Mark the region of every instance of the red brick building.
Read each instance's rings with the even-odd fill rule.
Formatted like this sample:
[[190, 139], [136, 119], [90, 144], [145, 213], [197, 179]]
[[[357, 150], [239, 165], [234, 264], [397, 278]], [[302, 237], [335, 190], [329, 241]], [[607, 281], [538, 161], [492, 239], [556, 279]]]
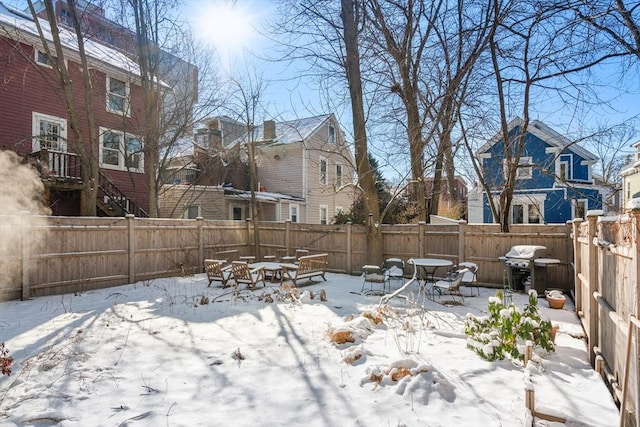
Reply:
[[[82, 204], [83, 178], [80, 167], [84, 150], [76, 141], [64, 100], [64, 94], [38, 35], [35, 24], [29, 15], [7, 8], [0, 3], [0, 146], [1, 150], [13, 150], [38, 167], [46, 189], [46, 199], [54, 215], [83, 215], [84, 211]], [[122, 215], [128, 213], [143, 215], [148, 205], [148, 193], [144, 169], [144, 157], [142, 151], [142, 138], [144, 122], [144, 109], [137, 65], [121, 53], [101, 43], [85, 39], [93, 89], [93, 110], [98, 129], [98, 147], [91, 147], [99, 157], [100, 168], [98, 202], [98, 215]], [[85, 142], [89, 140], [83, 78], [75, 38], [68, 30], [61, 28], [65, 59], [72, 83], [76, 110], [79, 115], [80, 131]], [[45, 34], [49, 34], [49, 24], [44, 20], [39, 20]]]

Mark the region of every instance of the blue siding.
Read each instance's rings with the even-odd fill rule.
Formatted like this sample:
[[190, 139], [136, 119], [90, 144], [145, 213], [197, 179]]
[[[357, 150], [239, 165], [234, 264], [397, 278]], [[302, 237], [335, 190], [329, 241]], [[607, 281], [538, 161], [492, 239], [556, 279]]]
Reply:
[[[597, 188], [575, 189], [556, 182], [555, 171], [556, 153], [547, 153], [546, 149], [556, 147], [528, 132], [523, 139], [524, 144], [521, 157], [530, 157], [532, 166], [531, 178], [517, 180], [513, 197], [544, 194], [543, 220], [547, 223], [563, 223], [572, 219], [573, 205], [572, 201], [576, 199], [587, 199], [587, 210], [602, 209], [603, 204], [602, 195]], [[500, 140], [486, 151], [491, 157], [483, 159], [483, 167], [490, 186], [494, 188], [499, 188], [504, 185], [503, 167], [504, 151], [504, 142]], [[559, 156], [559, 161], [567, 161], [567, 170], [568, 180], [584, 184], [590, 184], [589, 164], [585, 163], [585, 158], [570, 149], [564, 149]], [[488, 223], [494, 222], [486, 194], [483, 194], [483, 222]], [[519, 134], [521, 127], [517, 126], [510, 130], [510, 136], [514, 137]]]

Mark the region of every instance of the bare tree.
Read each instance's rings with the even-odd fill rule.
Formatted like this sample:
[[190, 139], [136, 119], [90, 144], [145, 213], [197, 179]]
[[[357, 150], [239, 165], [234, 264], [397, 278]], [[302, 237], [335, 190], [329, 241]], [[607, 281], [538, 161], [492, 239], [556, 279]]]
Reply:
[[306, 60], [310, 66], [305, 76], [322, 80], [326, 85], [341, 89], [335, 91], [340, 100], [339, 91], [347, 84], [353, 120], [354, 152], [355, 162], [354, 168], [357, 172], [357, 186], [361, 191], [366, 210], [371, 214], [371, 223], [367, 235], [368, 254], [371, 262], [382, 262], [382, 235], [379, 226], [381, 216], [374, 179], [374, 174], [368, 159], [369, 145], [367, 137], [367, 114], [373, 101], [364, 92], [362, 70], [368, 68], [362, 66], [363, 58], [360, 51], [360, 39], [365, 19], [362, 0], [343, 0], [339, 4], [330, 0], [290, 0], [281, 2], [281, 21], [274, 30], [282, 44], [284, 52], [283, 57], [289, 60]]
[[360, 4], [356, 1], [350, 0], [342, 0], [342, 6], [341, 17], [343, 25], [345, 49], [346, 53], [345, 64], [347, 78], [351, 100], [353, 123], [356, 168], [358, 175], [358, 182], [363, 191], [363, 198], [365, 209], [372, 214], [372, 220], [375, 224], [369, 224], [367, 231], [367, 239], [368, 259], [376, 263], [382, 263], [382, 233], [379, 225], [381, 220], [377, 193], [374, 180], [374, 174], [368, 156], [366, 126], [360, 67], [360, 58], [358, 36], [358, 28], [362, 25], [364, 14]]
[[[584, 33], [576, 28], [576, 23], [566, 5], [525, 1], [521, 2], [493, 0], [494, 21], [498, 27], [490, 39], [489, 47], [491, 68], [487, 75], [492, 76], [497, 94], [496, 100], [500, 141], [503, 146], [503, 173], [484, 174], [480, 159], [471, 157], [494, 218], [500, 224], [503, 232], [509, 232], [510, 212], [514, 192], [518, 185], [518, 174], [524, 168], [543, 168], [549, 165], [521, 164], [522, 150], [532, 114], [537, 114], [541, 105], [548, 108], [550, 96], [559, 99], [558, 108], [564, 110], [572, 108], [576, 116], [585, 114], [587, 108], [601, 102], [589, 74], [590, 69], [612, 58], [623, 55], [608, 48], [601, 39], [586, 37]], [[523, 118], [515, 135], [507, 125], [516, 117]], [[466, 134], [467, 148], [471, 148], [470, 140]], [[472, 125], [468, 123], [464, 125], [467, 131]]]
[[[495, 29], [490, 3], [471, 0], [454, 2], [442, 1], [427, 3], [412, 0], [404, 3], [385, 0], [367, 0], [373, 24], [368, 40], [374, 45], [375, 56], [387, 80], [379, 83], [387, 87], [389, 93], [397, 95], [402, 101], [410, 152], [412, 181], [416, 184], [419, 218], [426, 221], [429, 213], [438, 213], [442, 179], [445, 171], [452, 197], [456, 199], [454, 180], [455, 172], [452, 132], [456, 126], [458, 111], [463, 105], [468, 80], [479, 57], [487, 48], [489, 36]], [[428, 212], [424, 203], [427, 197], [424, 176], [427, 169], [434, 173], [433, 190]], [[425, 163], [425, 147], [432, 157]], [[467, 18], [471, 15], [475, 16], [473, 20]]]
[[[93, 111], [93, 92], [92, 77], [89, 67], [84, 45], [84, 39], [78, 16], [78, 11], [75, 0], [68, 0], [70, 16], [73, 24], [74, 34], [81, 66], [84, 94], [83, 92], [84, 105], [76, 105], [74, 89], [67, 65], [65, 50], [60, 38], [61, 30], [57, 23], [53, 1], [45, 0], [44, 5], [51, 32], [52, 41], [47, 40], [39, 21], [32, 0], [28, 0], [28, 6], [37, 28], [39, 37], [55, 76], [62, 89], [64, 95], [63, 100], [69, 116], [69, 122], [73, 135], [72, 141], [74, 150], [79, 154], [81, 160], [83, 181], [84, 215], [96, 216], [96, 199], [97, 201], [99, 164], [98, 155], [98, 130]], [[81, 116], [85, 117], [88, 130], [87, 141], [81, 131]]]
[[595, 0], [591, 1], [585, 0], [567, 0], [568, 7], [576, 14], [579, 19], [585, 22], [596, 30], [598, 34], [611, 42], [610, 45], [616, 50], [621, 49], [640, 60], [640, 3], [621, 0]]
[[244, 125], [246, 132], [246, 137], [243, 142], [246, 152], [249, 174], [251, 219], [253, 226], [254, 254], [259, 261], [261, 259], [260, 232], [259, 221], [260, 215], [258, 203], [256, 197], [257, 186], [256, 145], [258, 138], [255, 131], [256, 125], [265, 114], [265, 109], [263, 104], [264, 93], [267, 87], [267, 82], [261, 75], [247, 71], [244, 76], [232, 78], [230, 82], [231, 94], [226, 108], [234, 118]]

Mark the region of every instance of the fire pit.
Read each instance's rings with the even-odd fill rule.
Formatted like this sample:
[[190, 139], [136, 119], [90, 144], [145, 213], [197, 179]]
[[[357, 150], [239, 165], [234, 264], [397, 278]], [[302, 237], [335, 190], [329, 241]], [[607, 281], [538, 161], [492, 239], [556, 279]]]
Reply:
[[548, 252], [546, 246], [528, 245], [515, 245], [504, 255], [498, 259], [505, 264], [510, 288], [516, 291], [525, 291], [527, 285], [536, 290], [539, 295], [543, 294], [547, 287], [546, 278], [546, 269], [551, 266], [558, 265], [560, 260], [548, 257]]

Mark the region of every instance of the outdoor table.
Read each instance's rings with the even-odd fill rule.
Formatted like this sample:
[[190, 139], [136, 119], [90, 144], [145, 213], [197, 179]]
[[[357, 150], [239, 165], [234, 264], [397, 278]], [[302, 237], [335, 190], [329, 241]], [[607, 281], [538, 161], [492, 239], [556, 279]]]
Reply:
[[251, 269], [258, 268], [262, 268], [265, 274], [269, 274], [272, 282], [276, 281], [279, 277], [281, 284], [287, 275], [287, 271], [292, 269], [296, 269], [298, 267], [296, 265], [276, 262], [257, 262], [250, 264]]
[[[440, 268], [453, 266], [453, 262], [445, 259], [431, 258], [412, 258], [407, 261], [408, 264], [414, 265], [414, 270], [413, 277], [415, 277], [420, 285], [420, 290], [424, 291], [426, 296], [431, 299], [433, 298], [433, 293], [429, 286], [435, 282], [435, 272]], [[424, 278], [422, 282], [418, 276], [418, 268], [422, 269], [424, 273]]]

